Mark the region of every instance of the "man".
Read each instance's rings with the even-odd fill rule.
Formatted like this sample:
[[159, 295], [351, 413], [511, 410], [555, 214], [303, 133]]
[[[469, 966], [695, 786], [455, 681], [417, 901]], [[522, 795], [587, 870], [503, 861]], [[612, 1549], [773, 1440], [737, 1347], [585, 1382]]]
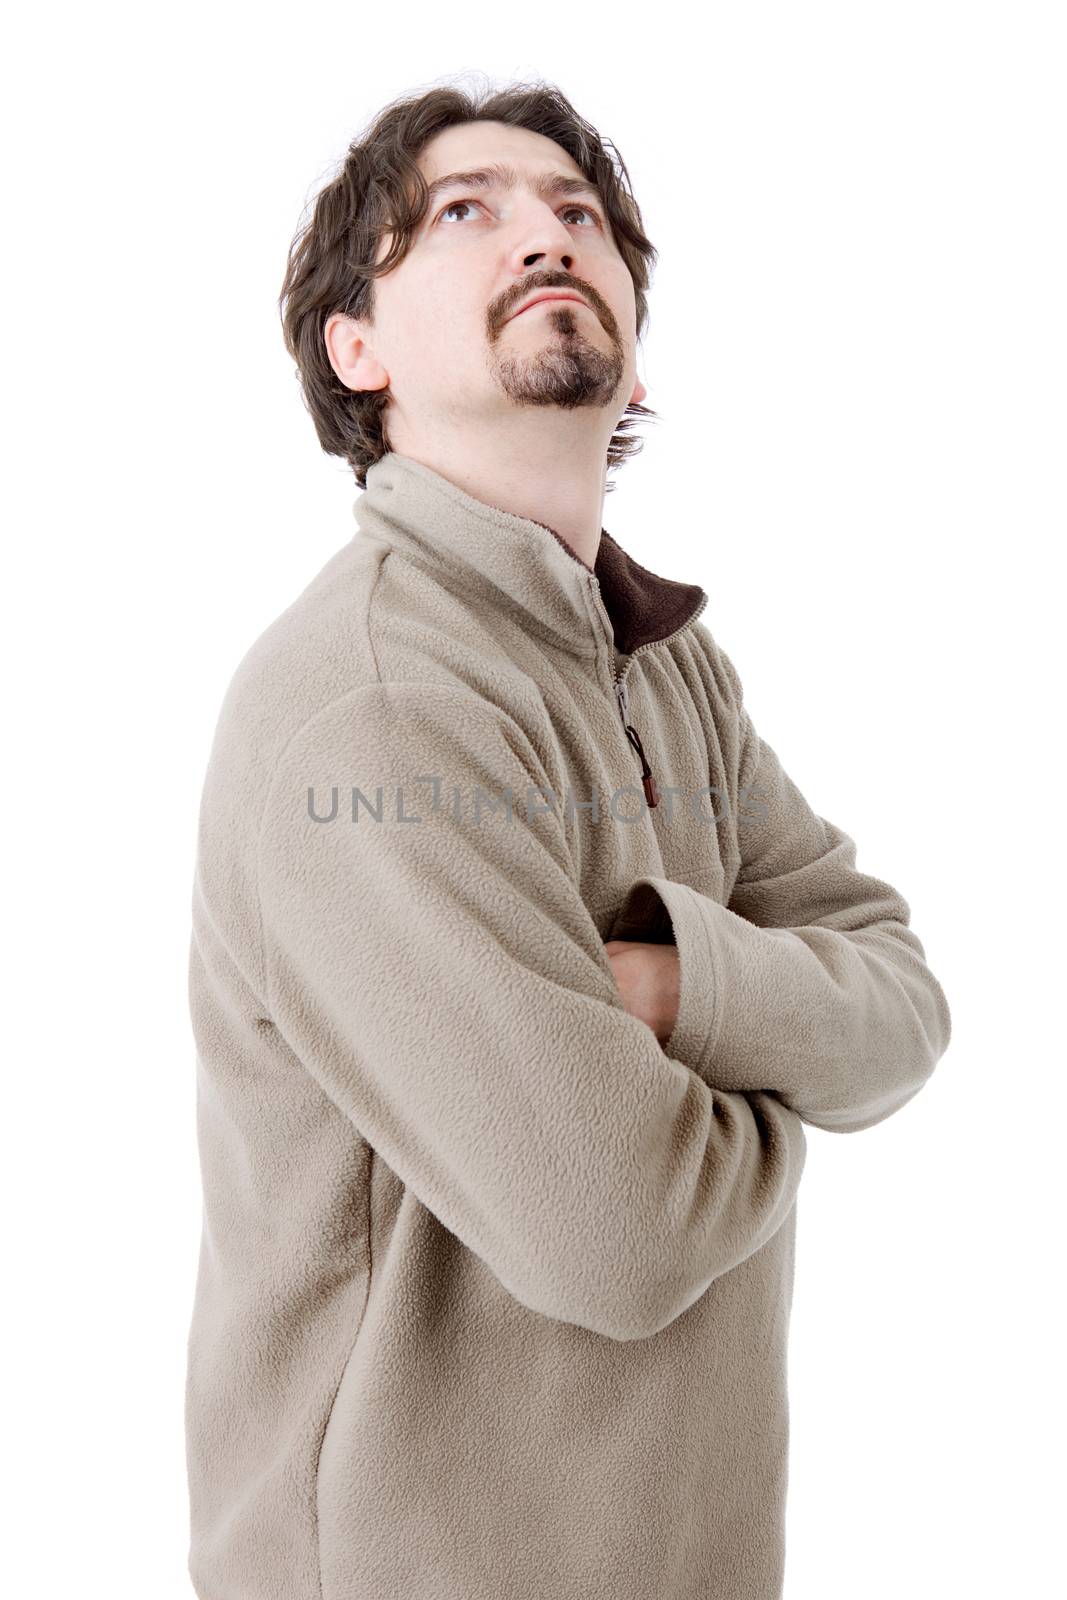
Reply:
[[[342, 453], [367, 470], [356, 533], [242, 660], [223, 705], [201, 804], [190, 977], [206, 1224], [189, 1346], [187, 1417], [194, 1587], [209, 1600], [769, 1600], [781, 1594], [788, 1438], [786, 1350], [805, 1125], [854, 1132], [886, 1118], [917, 1094], [949, 1042], [949, 1009], [895, 889], [856, 870], [853, 840], [810, 809], [748, 717], [737, 672], [700, 619], [708, 594], [635, 563], [601, 526], [609, 445], [622, 411], [646, 393], [636, 373], [637, 274], [577, 140], [561, 143], [525, 122], [491, 114], [447, 121], [416, 152], [430, 202], [402, 260], [377, 277], [373, 317], [338, 309], [311, 322], [330, 370], [313, 409], [322, 438], [351, 425]], [[324, 202], [301, 270], [305, 311], [330, 305], [329, 253], [343, 238]], [[360, 457], [376, 397], [384, 444]], [[370, 139], [351, 166], [368, 180]]]

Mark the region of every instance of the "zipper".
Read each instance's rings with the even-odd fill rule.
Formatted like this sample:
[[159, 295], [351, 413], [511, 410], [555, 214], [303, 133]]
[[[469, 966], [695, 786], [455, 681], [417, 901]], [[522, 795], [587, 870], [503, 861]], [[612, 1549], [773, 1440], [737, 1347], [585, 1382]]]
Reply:
[[642, 785], [649, 810], [660, 804], [658, 788], [637, 731], [629, 722], [629, 700], [625, 680], [636, 655], [669, 642], [683, 632], [697, 620], [707, 605], [709, 597], [706, 593], [697, 608], [681, 626], [665, 637], [641, 646], [631, 653], [621, 678], [618, 673], [615, 660], [615, 648], [609, 620], [601, 595], [599, 578], [594, 574], [590, 579], [595, 601], [603, 622], [608, 645], [614, 692], [626, 736], [636, 753], [641, 764]]

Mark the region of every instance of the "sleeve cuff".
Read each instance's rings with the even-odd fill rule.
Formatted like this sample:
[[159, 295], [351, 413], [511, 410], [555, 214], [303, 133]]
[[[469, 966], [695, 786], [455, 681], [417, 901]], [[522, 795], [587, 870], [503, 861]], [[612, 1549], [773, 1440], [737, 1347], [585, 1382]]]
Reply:
[[701, 907], [702, 897], [686, 885], [665, 878], [646, 876], [634, 880], [609, 932], [609, 939], [645, 939], [655, 943], [675, 943], [679, 954], [680, 996], [675, 1028], [663, 1047], [666, 1054], [707, 1078], [725, 1010], [724, 977]]

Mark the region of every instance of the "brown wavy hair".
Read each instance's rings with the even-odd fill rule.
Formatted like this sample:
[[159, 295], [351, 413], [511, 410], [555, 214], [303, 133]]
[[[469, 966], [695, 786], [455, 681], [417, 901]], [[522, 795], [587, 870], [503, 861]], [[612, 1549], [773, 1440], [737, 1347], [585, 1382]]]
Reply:
[[[558, 143], [599, 191], [619, 250], [632, 276], [635, 294], [637, 339], [641, 338], [648, 320], [647, 289], [657, 253], [645, 233], [625, 165], [613, 144], [601, 138], [558, 88], [540, 81], [467, 92], [455, 86], [439, 86], [389, 103], [349, 147], [339, 169], [314, 198], [312, 211], [290, 246], [279, 305], [286, 348], [295, 362], [303, 399], [325, 453], [346, 459], [361, 489], [366, 487], [366, 470], [389, 450], [384, 417], [390, 389], [356, 392], [343, 385], [330, 364], [324, 340], [325, 321], [336, 311], [373, 323], [375, 278], [392, 270], [406, 255], [428, 208], [428, 187], [416, 163], [424, 147], [444, 128], [487, 119], [529, 129]], [[656, 412], [638, 403], [628, 403], [606, 450], [608, 472], [641, 450], [644, 441], [628, 432], [638, 420], [658, 417]], [[388, 253], [377, 263], [377, 251], [385, 231], [394, 233]]]

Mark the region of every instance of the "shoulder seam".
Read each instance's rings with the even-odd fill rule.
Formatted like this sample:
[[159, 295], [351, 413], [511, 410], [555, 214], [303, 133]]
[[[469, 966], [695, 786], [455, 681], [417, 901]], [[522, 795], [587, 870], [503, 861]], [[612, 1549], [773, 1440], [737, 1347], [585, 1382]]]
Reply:
[[[261, 812], [256, 822], [254, 856], [256, 903], [258, 916], [257, 950], [265, 1000], [269, 1011], [274, 1013], [270, 992], [270, 975], [267, 957], [260, 877], [260, 862], [262, 839], [270, 796], [279, 768], [290, 747], [316, 718], [356, 691], [349, 690], [339, 695], [305, 719], [291, 734], [277, 755], [265, 782]], [[391, 552], [387, 551], [386, 556], [379, 564], [367, 603], [367, 640], [377, 680], [376, 684], [360, 686], [360, 688], [381, 687], [381, 675], [371, 633], [371, 613], [386, 560]]]

